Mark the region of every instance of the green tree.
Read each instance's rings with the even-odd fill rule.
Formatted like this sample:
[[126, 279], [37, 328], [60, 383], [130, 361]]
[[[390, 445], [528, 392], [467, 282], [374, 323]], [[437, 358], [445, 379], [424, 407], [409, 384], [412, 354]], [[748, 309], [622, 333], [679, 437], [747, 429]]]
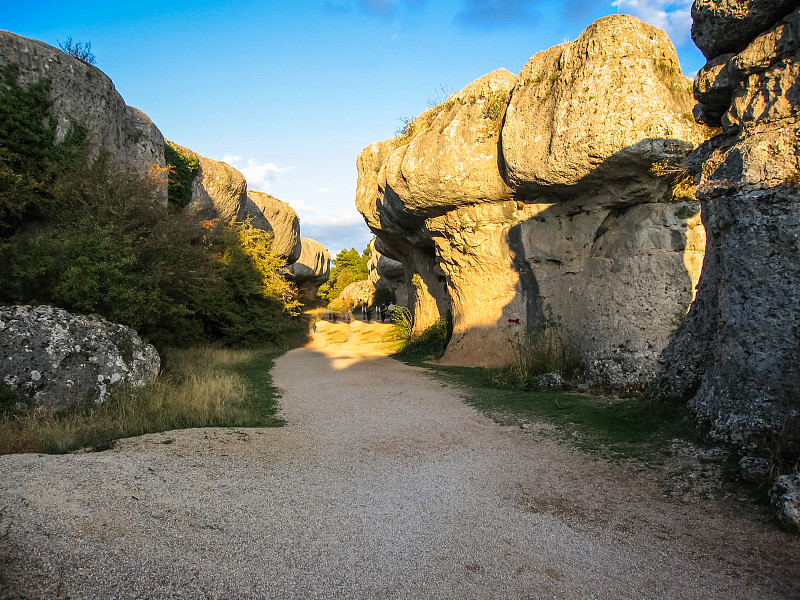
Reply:
[[320, 288], [319, 295], [323, 298], [332, 301], [338, 298], [342, 290], [353, 282], [366, 280], [368, 276], [368, 264], [370, 256], [369, 246], [360, 253], [354, 248], [341, 250], [332, 261], [333, 264], [328, 282]]

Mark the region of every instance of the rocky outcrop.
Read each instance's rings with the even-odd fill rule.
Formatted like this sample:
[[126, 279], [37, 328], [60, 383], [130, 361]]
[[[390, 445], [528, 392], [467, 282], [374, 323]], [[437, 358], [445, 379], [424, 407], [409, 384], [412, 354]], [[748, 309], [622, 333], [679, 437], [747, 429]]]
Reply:
[[289, 205], [266, 193], [248, 190], [247, 197], [246, 212], [252, 216], [254, 226], [272, 232], [274, 237], [272, 246], [273, 250], [285, 259], [287, 264], [292, 264], [299, 259], [301, 252], [300, 223], [298, 215]]
[[160, 370], [159, 355], [153, 346], [144, 343], [133, 330], [125, 326], [111, 323], [96, 315], [84, 316], [71, 314], [64, 310], [47, 306], [12, 306], [0, 308], [0, 372], [3, 382], [37, 405], [62, 405], [85, 400], [103, 402], [111, 390], [118, 386], [138, 386], [154, 379]]
[[374, 288], [385, 287], [389, 289], [394, 293], [396, 303], [402, 306], [406, 306], [408, 302], [408, 291], [405, 284], [405, 269], [403, 264], [384, 255], [378, 250], [379, 244], [378, 240], [374, 239], [370, 242], [369, 248], [370, 250], [370, 259], [368, 263], [368, 278]]
[[356, 281], [346, 286], [339, 294], [339, 299], [343, 306], [353, 306], [368, 305], [372, 304], [374, 296], [375, 288], [369, 280]]
[[708, 135], [692, 118], [691, 82], [680, 74], [674, 48], [664, 33], [630, 16], [613, 15], [595, 22], [575, 41], [536, 54], [517, 77], [503, 70], [488, 74], [415, 119], [401, 137], [367, 146], [358, 158], [357, 206], [377, 238], [379, 251], [402, 263], [417, 332], [450, 310], [453, 318], [453, 337], [442, 361], [453, 364], [492, 365], [507, 359], [510, 337], [522, 328], [542, 322], [546, 310], [564, 326], [583, 354], [586, 381], [621, 390], [638, 389], [655, 372], [656, 360], [690, 304], [702, 261], [704, 236], [691, 184], [685, 181], [685, 155]]
[[305, 300], [313, 300], [320, 286], [327, 281], [330, 275], [330, 255], [328, 249], [317, 241], [307, 238], [301, 238], [301, 253], [299, 259], [288, 267], [289, 276], [294, 281]]
[[788, 530], [796, 533], [800, 533], [800, 472], [789, 475], [778, 476], [770, 489], [770, 499], [774, 510], [779, 522]]
[[[67, 54], [40, 41], [26, 38], [0, 29], [0, 65], [19, 65], [21, 84], [32, 84], [45, 77], [50, 80], [54, 115], [57, 120], [56, 139], [60, 142], [69, 130], [71, 123], [82, 124], [88, 128], [88, 140], [95, 151], [104, 150], [120, 161], [131, 162], [145, 169], [152, 163], [164, 168], [164, 138], [158, 129], [142, 111], [127, 106], [115, 88], [110, 78], [97, 68]], [[166, 203], [166, 188], [163, 196]]]
[[[800, 160], [799, 88], [800, 84], [800, 10], [780, 18], [783, 9], [766, 13], [755, 9], [766, 3], [696, 2], [706, 16], [695, 21], [693, 34], [705, 51], [740, 51], [714, 57], [698, 75], [695, 91], [703, 120], [720, 123], [725, 131], [699, 148], [689, 159], [699, 181], [697, 192], [708, 237], [705, 261], [694, 304], [674, 339], [662, 356], [664, 370], [653, 388], [655, 397], [686, 401], [713, 437], [743, 448], [766, 452], [765, 446], [777, 442], [800, 453], [800, 277]], [[743, 22], [758, 23], [761, 30], [744, 38], [727, 21], [732, 6], [739, 6]], [[788, 3], [768, 3], [772, 8], [785, 7]]]

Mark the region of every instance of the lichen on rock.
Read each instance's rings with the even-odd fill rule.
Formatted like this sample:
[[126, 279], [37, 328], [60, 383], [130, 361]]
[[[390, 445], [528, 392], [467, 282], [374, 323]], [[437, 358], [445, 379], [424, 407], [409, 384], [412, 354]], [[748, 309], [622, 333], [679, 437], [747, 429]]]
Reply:
[[0, 306], [0, 376], [6, 385], [16, 390], [33, 404], [58, 406], [88, 400], [102, 403], [114, 386], [138, 386], [153, 380], [159, 374], [160, 358], [154, 347], [143, 342], [136, 332], [126, 326], [112, 323], [97, 315], [74, 315], [62, 309], [47, 306]]

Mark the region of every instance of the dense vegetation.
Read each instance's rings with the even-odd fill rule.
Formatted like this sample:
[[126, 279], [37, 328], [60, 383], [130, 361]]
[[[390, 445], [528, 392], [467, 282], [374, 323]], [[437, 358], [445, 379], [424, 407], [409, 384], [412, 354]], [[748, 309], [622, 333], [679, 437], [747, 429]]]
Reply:
[[367, 247], [360, 254], [354, 247], [349, 250], [343, 248], [332, 261], [333, 265], [328, 282], [319, 288], [318, 296], [329, 301], [335, 301], [343, 289], [353, 282], [366, 280], [368, 276], [368, 264], [370, 256], [370, 251]]
[[191, 185], [191, 161], [179, 156], [170, 172], [178, 173], [169, 196], [175, 199], [168, 206], [163, 202], [166, 171], [155, 166], [146, 174], [88, 146], [85, 128], [75, 124], [63, 141], [56, 143], [55, 119], [51, 117], [50, 83], [45, 79], [26, 87], [18, 84], [18, 69], [6, 66], [0, 73], [0, 304], [52, 304], [80, 313], [94, 312], [132, 327], [160, 348], [211, 342], [232, 346], [256, 346], [267, 341], [285, 343], [301, 326], [296, 317], [300, 309], [293, 286], [280, 275], [282, 260], [271, 251], [271, 236], [247, 223], [231, 227], [215, 221], [199, 223], [179, 207], [186, 203], [186, 191]]

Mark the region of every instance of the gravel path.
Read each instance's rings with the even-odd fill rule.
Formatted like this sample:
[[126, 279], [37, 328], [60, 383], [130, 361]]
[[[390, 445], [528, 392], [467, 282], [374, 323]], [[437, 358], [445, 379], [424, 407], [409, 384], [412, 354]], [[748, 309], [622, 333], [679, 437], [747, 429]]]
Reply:
[[588, 458], [535, 434], [498, 426], [461, 402], [458, 392], [426, 377], [424, 372], [376, 354], [320, 343], [282, 356], [274, 370], [275, 383], [286, 391], [280, 405], [288, 425], [281, 429], [200, 429], [149, 435], [120, 442], [112, 451], [61, 456], [21, 455], [0, 457], [0, 530], [6, 534], [0, 545], [0, 597], [96, 599], [128, 598], [245, 599], [280, 598], [367, 599], [421, 598], [484, 599], [561, 598], [800, 598], [800, 540], [723, 503], [686, 504], [665, 498], [658, 486], [615, 467]]

